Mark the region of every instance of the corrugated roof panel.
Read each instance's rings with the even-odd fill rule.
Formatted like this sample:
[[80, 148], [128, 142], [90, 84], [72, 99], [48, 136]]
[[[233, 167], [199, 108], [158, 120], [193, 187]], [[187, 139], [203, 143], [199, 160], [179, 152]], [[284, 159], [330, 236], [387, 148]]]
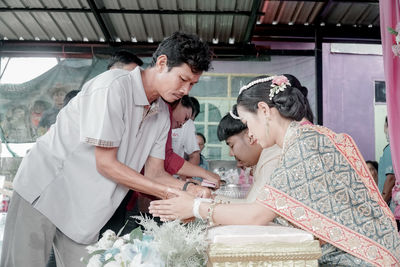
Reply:
[[197, 4], [197, 9], [201, 11], [213, 11], [218, 10], [217, 5], [217, 1], [215, 0], [206, 0], [202, 1], [198, 1]]
[[198, 33], [197, 28], [197, 19], [196, 15], [188, 14], [190, 15], [181, 15], [177, 16], [179, 17], [180, 30], [185, 31], [183, 32], [194, 34]]
[[197, 33], [202, 40], [207, 41], [212, 41], [212, 40], [215, 36], [215, 25], [216, 21], [215, 20], [216, 16], [212, 15], [197, 15]]
[[307, 22], [311, 23], [315, 23], [314, 22], [320, 12], [321, 9], [323, 8], [324, 4], [323, 2], [317, 2], [319, 3], [315, 3], [314, 9], [312, 11], [309, 17], [309, 21]]
[[179, 20], [178, 15], [161, 15], [161, 20], [162, 24], [161, 24], [163, 28], [164, 36], [169, 36], [176, 31], [180, 29], [179, 24]]
[[158, 42], [163, 40], [164, 36], [161, 23], [160, 15], [144, 14], [146, 15], [142, 15], [142, 17], [144, 21], [146, 32], [149, 38], [152, 38], [154, 42]]
[[23, 2], [25, 7], [30, 8], [43, 8], [43, 7], [42, 3], [38, 0], [26, 0]]
[[236, 2], [236, 0], [219, 0], [217, 3], [217, 10], [222, 11], [231, 11], [235, 10]]
[[71, 8], [90, 8], [90, 7], [86, 0], [61, 0], [55, 1], [53, 0], [53, 2], [60, 2], [62, 6], [62, 7]]
[[362, 3], [356, 5], [352, 4], [348, 11], [344, 16], [340, 22], [341, 23], [347, 25], [352, 25], [356, 24], [358, 20], [368, 8], [368, 4], [360, 4]]
[[253, 3], [253, 0], [238, 0], [236, 1], [236, 5], [235, 9], [237, 10], [244, 11], [251, 11]]
[[147, 10], [157, 10], [159, 9], [158, 2], [157, 0], [138, 0], [139, 6], [139, 7], [144, 9]]
[[[95, 5], [96, 3], [97, 8], [102, 9], [100, 8], [113, 9], [119, 9], [120, 7], [119, 1], [111, 1], [95, 0]], [[123, 3], [125, 4], [129, 4], [130, 2], [134, 3], [137, 1], [130, 1], [127, 3]], [[129, 9], [127, 5], [126, 8], [127, 9]], [[125, 6], [124, 4], [123, 6]]]
[[310, 16], [312, 12], [315, 7], [315, 3], [311, 2], [301, 2], [301, 7], [299, 12], [296, 18], [295, 19], [295, 24], [303, 24], [307, 22], [309, 23]]
[[144, 22], [142, 18], [142, 15], [138, 14], [125, 14], [125, 16], [128, 28], [130, 32], [133, 36], [130, 36], [136, 38], [138, 42], [147, 42], [147, 38], [148, 36], [145, 29]]
[[161, 9], [168, 10], [177, 10], [178, 8], [178, 4], [176, 0], [161, 0], [163, 1], [159, 1], [158, 4]]
[[233, 17], [235, 16], [222, 15], [224, 16], [216, 16], [216, 20], [215, 35], [218, 38], [219, 42], [228, 43], [229, 39], [231, 36], [232, 29], [233, 23]]
[[88, 14], [88, 18], [95, 31], [95, 33], [94, 33], [97, 37], [96, 36], [96, 41], [100, 41], [102, 38], [104, 41], [105, 37], [99, 25], [98, 24], [96, 19], [93, 14]]
[[21, 23], [22, 23], [33, 38], [30, 39], [33, 40], [36, 38], [38, 38], [42, 40], [49, 40], [50, 38], [45, 31], [43, 26], [37, 21], [35, 17], [32, 16], [30, 12], [16, 12], [14, 13]]
[[360, 19], [359, 24], [364, 25], [369, 25], [371, 24], [375, 26], [379, 26], [379, 8], [375, 8], [371, 5], [369, 9], [365, 12], [365, 16], [361, 18]]
[[277, 1], [268, 1], [264, 3], [263, 12], [264, 10], [265, 14], [266, 15], [262, 16], [262, 23], [266, 24], [270, 24], [274, 21], [281, 3]]
[[236, 15], [238, 16], [234, 16], [233, 23], [233, 25], [231, 35], [234, 39], [235, 43], [240, 42], [243, 40], [244, 36], [247, 26], [249, 18], [248, 16], [242, 16]]
[[335, 24], [339, 23], [347, 12], [348, 12], [352, 5], [351, 3], [334, 3], [329, 13], [325, 20], [328, 24]]
[[70, 18], [74, 21], [76, 25], [79, 25], [79, 30], [82, 37], [82, 38], [86, 38], [91, 41], [99, 41], [99, 37], [96, 32], [93, 26], [92, 22], [89, 18], [89, 14], [81, 13], [70, 13]]
[[195, 0], [177, 0], [178, 4], [178, 9], [187, 10], [197, 10], [197, 1]]
[[52, 16], [55, 21], [56, 21], [58, 25], [62, 30], [67, 38], [67, 41], [69, 37], [70, 38], [74, 41], [82, 41], [83, 37], [78, 30], [77, 27], [71, 19], [69, 13], [50, 12]]
[[23, 8], [26, 6], [21, 2], [23, 1], [17, 0], [3, 0], [6, 5], [7, 6], [13, 8]]
[[4, 17], [2, 15], [0, 18], [0, 32], [1, 38], [3, 38], [5, 37], [10, 40], [16, 40], [19, 38], [18, 34], [14, 31], [13, 27], [6, 21], [2, 18]]
[[49, 8], [61, 8], [63, 7], [62, 3], [59, 2], [61, 1], [47, 0], [41, 0], [42, 3], [44, 7]]
[[67, 38], [66, 37], [63, 32], [61, 27], [59, 27], [57, 23], [52, 17], [52, 15], [47, 12], [32, 12], [32, 17], [33, 15], [40, 25], [44, 25], [46, 27], [46, 31], [50, 39], [53, 37], [57, 40], [64, 40]]
[[298, 4], [298, 2], [283, 2], [281, 7], [280, 11], [276, 20], [277, 20], [279, 24], [287, 24], [290, 22], [292, 22], [292, 18]]
[[109, 25], [108, 29], [113, 39], [119, 38], [122, 41], [129, 41], [131, 40], [131, 36], [127, 27], [127, 23], [125, 21], [125, 17], [121, 14], [117, 14], [112, 13], [108, 14], [104, 14], [103, 16], [105, 21], [107, 21], [106, 25]]
[[20, 21], [13, 12], [2, 12], [1, 17], [1, 18], [6, 25], [8, 25], [17, 36], [17, 40], [21, 37], [25, 40], [31, 40], [35, 38], [29, 33], [29, 32], [26, 26], [20, 22]]

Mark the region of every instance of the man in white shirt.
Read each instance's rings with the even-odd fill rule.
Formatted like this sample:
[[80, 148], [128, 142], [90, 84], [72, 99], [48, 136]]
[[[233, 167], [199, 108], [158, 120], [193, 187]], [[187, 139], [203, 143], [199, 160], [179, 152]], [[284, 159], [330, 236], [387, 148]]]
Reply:
[[[2, 267], [23, 266], [45, 266], [53, 244], [58, 266], [84, 266], [79, 259], [86, 254], [85, 246], [97, 241], [99, 230], [112, 215], [130, 188], [137, 191], [167, 199], [169, 187], [182, 188], [183, 183], [166, 174], [164, 170], [165, 143], [170, 125], [168, 108], [163, 100], [172, 102], [188, 94], [193, 85], [198, 81], [202, 72], [208, 70], [211, 58], [208, 46], [195, 36], [181, 33], [175, 33], [160, 44], [153, 56], [152, 66], [145, 70], [138, 68], [131, 72], [116, 69], [102, 73], [85, 84], [81, 91], [59, 114], [56, 122], [45, 135], [41, 137], [23, 160], [14, 181], [14, 192], [6, 222], [1, 263]], [[186, 189], [194, 194], [210, 194], [202, 188], [192, 185]], [[139, 174], [144, 166], [146, 176]]]

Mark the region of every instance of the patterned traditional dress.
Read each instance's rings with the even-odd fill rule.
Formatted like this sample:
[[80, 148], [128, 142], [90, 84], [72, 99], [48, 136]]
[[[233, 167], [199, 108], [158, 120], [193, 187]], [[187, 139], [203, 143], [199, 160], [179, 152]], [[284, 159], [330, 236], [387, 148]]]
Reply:
[[279, 167], [275, 171], [256, 200], [273, 210], [279, 217], [278, 222], [284, 220], [297, 227], [312, 233], [324, 243], [322, 247], [323, 255], [319, 261], [320, 266], [400, 266], [400, 238], [393, 215], [381, 196], [355, 143], [347, 134], [337, 134], [322, 126], [307, 125], [301, 126], [294, 121], [288, 129], [285, 138]]

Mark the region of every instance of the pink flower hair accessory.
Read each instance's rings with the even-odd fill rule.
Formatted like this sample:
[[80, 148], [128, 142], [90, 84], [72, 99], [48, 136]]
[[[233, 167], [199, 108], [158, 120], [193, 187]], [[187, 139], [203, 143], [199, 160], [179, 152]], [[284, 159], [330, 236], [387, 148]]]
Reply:
[[272, 82], [271, 85], [272, 88], [270, 90], [269, 98], [271, 101], [273, 97], [280, 92], [285, 90], [287, 86], [291, 86], [291, 85], [287, 77], [283, 75], [279, 75], [281, 76], [273, 76]]

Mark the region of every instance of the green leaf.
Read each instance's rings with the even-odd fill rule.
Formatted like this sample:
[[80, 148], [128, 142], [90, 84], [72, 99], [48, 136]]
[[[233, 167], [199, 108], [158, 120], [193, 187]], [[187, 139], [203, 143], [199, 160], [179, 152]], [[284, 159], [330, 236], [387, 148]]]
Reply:
[[399, 33], [397, 31], [390, 27], [388, 27], [388, 31], [392, 34], [396, 35]]
[[134, 239], [139, 239], [141, 242], [143, 238], [143, 234], [140, 228], [141, 227], [138, 227], [136, 228], [135, 229], [131, 231], [130, 236], [130, 240], [132, 243]]
[[126, 226], [128, 222], [128, 220], [127, 220], [124, 225], [119, 231], [117, 234], [117, 236], [118, 238], [121, 234], [123, 230]]
[[112, 257], [104, 262], [103, 265], [104, 266], [108, 263], [115, 260], [114, 256], [112, 256]]
[[98, 254], [102, 254], [107, 250], [101, 249], [99, 250], [97, 250], [91, 253], [85, 257], [83, 257], [85, 258], [81, 261], [86, 264], [88, 263], [90, 258], [95, 255]]

